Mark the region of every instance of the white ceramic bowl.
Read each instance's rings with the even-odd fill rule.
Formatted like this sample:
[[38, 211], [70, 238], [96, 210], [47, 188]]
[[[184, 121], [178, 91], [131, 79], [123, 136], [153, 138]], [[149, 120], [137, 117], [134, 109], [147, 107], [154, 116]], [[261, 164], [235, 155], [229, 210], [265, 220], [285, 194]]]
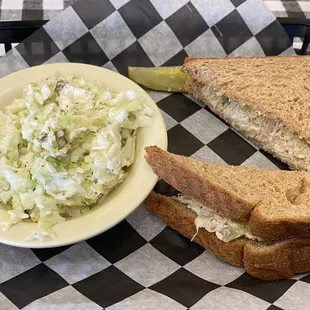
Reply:
[[140, 129], [137, 136], [136, 157], [124, 182], [99, 203], [88, 213], [79, 217], [68, 220], [53, 227], [58, 237], [49, 241], [44, 242], [36, 241], [26, 241], [25, 238], [35, 229], [36, 223], [19, 223], [11, 227], [8, 231], [4, 232], [0, 230], [0, 243], [21, 247], [38, 248], [56, 247], [70, 244], [90, 238], [109, 229], [121, 221], [139, 206], [151, 191], [158, 179], [144, 160], [144, 147], [152, 145], [157, 145], [163, 149], [167, 149], [167, 134], [165, 125], [161, 114], [156, 105], [147, 93], [139, 86], [125, 77], [115, 72], [94, 66], [82, 64], [65, 63], [59, 64], [43, 65], [22, 70], [0, 79], [0, 110], [3, 110], [5, 105], [11, 104], [13, 98], [17, 98], [21, 96], [21, 90], [30, 82], [36, 81], [58, 73], [71, 73], [87, 80], [103, 82], [109, 87], [116, 92], [120, 92], [127, 89], [134, 90], [140, 99], [147, 105], [156, 111], [153, 127]]

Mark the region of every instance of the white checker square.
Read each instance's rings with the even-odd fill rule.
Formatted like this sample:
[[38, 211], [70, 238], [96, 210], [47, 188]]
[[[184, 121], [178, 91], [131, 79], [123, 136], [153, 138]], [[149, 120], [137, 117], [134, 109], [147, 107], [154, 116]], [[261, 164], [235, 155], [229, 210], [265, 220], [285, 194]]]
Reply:
[[225, 57], [226, 53], [218, 40], [215, 36], [211, 29], [209, 29], [201, 35], [184, 48], [189, 57]]
[[262, 310], [266, 310], [271, 304], [255, 296], [245, 292], [235, 289], [225, 287], [221, 287], [212, 291], [205, 296], [193, 306], [192, 305], [191, 310], [206, 310], [204, 309], [213, 310], [224, 310], [239, 309]]
[[23, 8], [23, 0], [2, 0], [1, 10], [22, 10]]
[[309, 283], [306, 283], [302, 281], [298, 281], [290, 287], [274, 304], [275, 305], [284, 309], [304, 310], [309, 308], [310, 302], [310, 287]]
[[165, 98], [171, 95], [171, 93], [167, 92], [155, 91], [147, 89], [145, 89], [145, 90], [151, 97], [154, 101], [156, 103]]
[[6, 57], [0, 57], [0, 69], [1, 67], [0, 74], [0, 78], [16, 71], [23, 69], [30, 67], [29, 66], [20, 54], [17, 49], [12, 49], [4, 56]]
[[274, 169], [279, 170], [279, 168], [274, 164], [266, 157], [261, 153], [257, 151], [254, 154], [241, 164], [243, 166], [252, 167], [263, 168]]
[[63, 10], [64, 8], [64, 1], [62, 0], [43, 0], [43, 10]]
[[116, 9], [119, 9], [120, 8], [130, 1], [131, 0], [110, 0], [110, 1]]
[[0, 284], [40, 264], [41, 262], [37, 257], [30, 249], [14, 247], [8, 246], [0, 243]]
[[294, 46], [290, 46], [290, 47], [283, 51], [279, 56], [296, 56], [296, 53], [293, 47]]
[[20, 9], [18, 9], [6, 10], [2, 9], [1, 12], [0, 16], [2, 21], [15, 21], [22, 20], [22, 12], [24, 12]]
[[165, 310], [183, 310], [188, 309], [174, 300], [164, 295], [149, 289], [145, 289], [111, 306], [106, 308], [106, 310], [122, 310], [126, 309], [145, 310], [156, 310], [160, 309]]
[[242, 57], [240, 56], [247, 57], [252, 57], [254, 56], [259, 57], [263, 57], [266, 55], [265, 54], [261, 46], [255, 37], [252, 37], [236, 49], [230, 54], [227, 56], [232, 57]]
[[135, 37], [119, 13], [116, 11], [110, 15], [100, 23], [94, 27], [91, 31], [91, 33], [94, 37], [99, 45], [103, 50], [110, 60], [123, 51], [133, 43], [136, 41]]
[[201, 109], [180, 123], [180, 124], [197, 138], [205, 144], [206, 144], [213, 140], [229, 128], [221, 121], [205, 109]]
[[66, 287], [61, 289], [41, 298], [34, 301], [27, 306], [22, 309], [25, 310], [51, 310], [55, 309], [60, 310], [97, 310], [102, 309], [101, 307], [80, 293], [71, 286]]
[[224, 160], [213, 151], [207, 146], [205, 146], [203, 147], [192, 155], [191, 156], [191, 157], [199, 160], [204, 161], [212, 162], [222, 164], [227, 164]]
[[160, 218], [150, 213], [144, 206], [145, 205], [141, 205], [140, 207], [136, 209], [133, 213], [126, 218], [129, 223], [145, 240], [149, 241], [151, 240], [161, 232], [166, 226], [160, 219]]
[[111, 61], [109, 61], [101, 67], [103, 67], [104, 68], [115, 72], [119, 72], [118, 71], [114, 65]]
[[286, 11], [281, 1], [271, 1], [267, 0], [266, 2], [265, 0], [265, 3], [271, 12], [286, 12]]
[[6, 310], [18, 310], [18, 308], [8, 299], [0, 292], [0, 301], [1, 309]]
[[182, 46], [177, 38], [165, 21], [163, 21], [145, 34], [138, 40], [142, 47], [149, 57], [155, 66], [160, 66], [182, 50]]
[[56, 272], [62, 277], [70, 284], [77, 282], [105, 269], [106, 268], [111, 265], [106, 259], [99, 254], [91, 247], [85, 242], [81, 242], [72, 246], [68, 249], [44, 262], [44, 264]]
[[60, 10], [44, 10], [43, 13], [43, 19], [46, 20], [51, 20], [57, 16], [57, 15], [62, 13], [64, 11]]
[[220, 285], [224, 285], [229, 283], [233, 281], [245, 273], [244, 269], [232, 266], [218, 259], [209, 253], [206, 251], [183, 267], [197, 276], [198, 276], [210, 282], [215, 283]]
[[201, 0], [192, 0], [192, 3], [204, 19], [208, 25], [210, 27], [211, 27], [217, 23], [230, 13], [235, 9], [234, 5], [232, 4], [230, 0], [207, 0], [209, 1]]
[[178, 124], [179, 123], [175, 120], [169, 115], [165, 112], [161, 110], [162, 115], [166, 126], [166, 129], [169, 130]]
[[69, 62], [65, 55], [60, 51], [61, 52], [59, 52], [51, 58], [45, 62], [45, 64], [60, 63], [65, 63]]
[[[270, 24], [276, 19], [274, 15], [266, 6], [264, 2], [265, 1], [257, 0], [248, 0], [244, 2], [237, 8], [237, 10], [240, 14], [247, 25], [253, 34], [255, 35], [265, 28]], [[258, 15], [258, 12], [262, 12], [260, 13]]]
[[59, 14], [53, 19], [43, 26], [46, 31], [50, 36], [58, 47], [59, 49], [63, 49], [68, 46], [82, 36], [88, 32], [87, 28], [75, 11], [70, 7], [64, 11]]
[[5, 48], [4, 44], [0, 44], [0, 57], [6, 54], [5, 49]]
[[150, 0], [153, 5], [157, 11], [161, 16], [164, 19], [168, 18], [170, 16], [182, 7], [190, 1], [186, 0], [169, 1], [157, 0]]
[[131, 254], [114, 264], [117, 268], [137, 282], [146, 287], [150, 286], [162, 280], [170, 275], [177, 270], [180, 266], [164, 255], [157, 250], [150, 244], [146, 244]]
[[307, 18], [310, 18], [310, 1], [308, 0], [304, 1], [306, 0], [302, 1], [297, 1], [302, 10], [305, 14]]

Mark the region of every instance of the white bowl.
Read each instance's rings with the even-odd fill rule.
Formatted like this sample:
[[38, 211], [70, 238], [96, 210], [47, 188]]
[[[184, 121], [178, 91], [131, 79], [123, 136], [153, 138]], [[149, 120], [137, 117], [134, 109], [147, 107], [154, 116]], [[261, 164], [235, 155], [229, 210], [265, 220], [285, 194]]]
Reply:
[[22, 70], [0, 79], [0, 109], [3, 110], [5, 105], [10, 104], [14, 98], [21, 97], [21, 91], [29, 82], [33, 82], [53, 75], [56, 73], [71, 73], [90, 81], [99, 81], [104, 83], [109, 87], [116, 92], [130, 89], [135, 91], [140, 99], [147, 105], [156, 111], [153, 127], [140, 129], [137, 136], [136, 157], [124, 182], [93, 208], [90, 212], [79, 217], [70, 219], [53, 227], [58, 237], [45, 242], [37, 241], [26, 241], [25, 239], [36, 228], [36, 224], [23, 222], [15, 225], [5, 232], [0, 229], [0, 243], [21, 247], [34, 248], [44, 248], [62, 246], [78, 242], [92, 237], [109, 229], [121, 221], [140, 205], [154, 187], [158, 179], [151, 169], [144, 160], [144, 147], [152, 145], [157, 145], [163, 149], [167, 149], [167, 134], [165, 125], [161, 114], [157, 106], [146, 92], [139, 86], [125, 77], [119, 74], [109, 70], [94, 66], [82, 64], [65, 63], [59, 64], [43, 65]]

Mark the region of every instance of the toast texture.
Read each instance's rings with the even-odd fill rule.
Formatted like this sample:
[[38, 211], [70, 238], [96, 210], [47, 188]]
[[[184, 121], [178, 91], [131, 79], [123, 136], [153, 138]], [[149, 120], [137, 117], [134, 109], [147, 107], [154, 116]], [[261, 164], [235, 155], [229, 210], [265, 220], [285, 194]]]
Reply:
[[218, 95], [215, 90], [211, 87], [189, 79], [186, 84], [186, 90], [197, 99], [205, 103], [212, 111], [218, 115], [234, 128], [256, 144], [261, 148], [275, 157], [289, 165], [290, 169], [310, 171], [310, 147], [306, 141], [300, 138], [297, 134], [292, 132], [280, 122], [261, 115], [248, 106], [232, 101]]
[[[243, 266], [248, 274], [256, 278], [264, 280], [278, 280], [292, 277], [296, 273], [310, 272], [310, 239], [294, 239], [278, 242], [272, 242], [266, 243], [254, 241], [244, 238], [240, 238], [230, 242], [226, 243], [218, 239], [214, 233], [210, 233], [203, 229], [199, 229], [198, 233], [193, 240], [206, 249], [216, 257], [234, 266]], [[169, 226], [180, 233], [187, 238], [192, 239], [196, 232], [196, 228], [194, 222], [196, 214], [177, 201], [165, 196], [159, 194], [151, 193], [146, 200], [146, 206], [149, 211], [158, 216]]]
[[306, 81], [306, 75], [309, 79], [310, 70], [304, 66], [310, 65], [310, 56], [304, 57], [272, 57], [254, 58], [197, 59], [187, 58], [181, 70], [190, 76], [185, 86], [186, 90], [197, 99], [207, 104], [209, 108], [242, 134], [250, 139], [263, 149], [296, 170], [310, 170], [310, 126], [308, 121], [310, 114], [310, 87]]
[[225, 165], [203, 162], [195, 159], [173, 154], [154, 146], [146, 148], [145, 158], [147, 162], [158, 176], [179, 191], [189, 197], [214, 210], [219, 214], [233, 220], [248, 222], [251, 233], [264, 240], [281, 240], [291, 238], [310, 238], [310, 172], [286, 171]]
[[302, 137], [310, 144], [310, 125], [308, 120], [310, 119], [310, 87], [309, 83], [310, 69], [310, 56], [292, 56], [290, 57], [264, 57], [232, 58], [205, 58], [199, 59], [187, 58], [183, 66], [182, 71], [190, 76], [190, 78], [204, 85], [208, 84], [215, 88], [220, 95], [230, 98], [236, 101], [243, 102], [271, 118], [279, 120], [288, 128]]

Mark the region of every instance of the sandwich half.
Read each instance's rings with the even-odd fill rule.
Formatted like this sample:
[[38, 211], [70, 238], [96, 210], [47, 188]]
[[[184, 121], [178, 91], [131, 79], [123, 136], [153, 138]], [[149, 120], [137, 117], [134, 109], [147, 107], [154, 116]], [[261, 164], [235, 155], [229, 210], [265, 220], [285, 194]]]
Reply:
[[310, 86], [309, 82], [310, 76], [310, 56], [296, 56], [291, 57], [213, 58], [196, 59], [192, 58], [186, 58], [182, 71], [190, 77], [184, 88], [197, 99], [203, 102], [212, 110], [238, 131], [255, 142], [260, 147], [288, 165], [293, 169], [300, 170], [310, 170]]
[[172, 197], [168, 197], [154, 193], [150, 194], [146, 201], [147, 208], [162, 219], [165, 223], [185, 236], [201, 245], [217, 257], [234, 266], [243, 266], [248, 273], [254, 277], [266, 280], [275, 280], [292, 277], [296, 273], [310, 272], [310, 174], [306, 172], [284, 171], [223, 165], [212, 163], [205, 163], [198, 160], [177, 155], [164, 151], [157, 147], [147, 147], [146, 152], [146, 160], [156, 174], [182, 194]]

